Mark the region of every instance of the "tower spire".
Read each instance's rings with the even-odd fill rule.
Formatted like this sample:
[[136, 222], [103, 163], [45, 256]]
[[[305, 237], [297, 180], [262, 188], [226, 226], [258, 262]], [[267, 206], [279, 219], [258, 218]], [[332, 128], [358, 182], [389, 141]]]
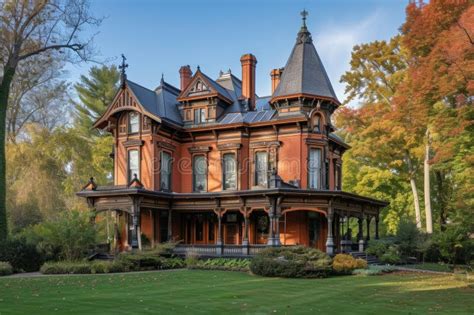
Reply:
[[312, 43], [312, 39], [311, 34], [308, 30], [306, 24], [306, 20], [309, 13], [304, 9], [300, 14], [302, 17], [302, 25], [300, 31], [298, 32], [297, 39], [297, 44], [306, 43]]
[[303, 23], [302, 28], [306, 29], [306, 19], [309, 14], [307, 10], [306, 12], [305, 8], [302, 12], [299, 13], [301, 14]]
[[122, 60], [122, 64], [119, 67], [119, 68], [121, 71], [121, 78], [120, 76], [121, 82], [121, 87], [124, 88], [125, 88], [126, 80], [127, 80], [126, 69], [128, 66], [128, 65], [126, 62], [126, 58], [122, 52], [121, 56]]

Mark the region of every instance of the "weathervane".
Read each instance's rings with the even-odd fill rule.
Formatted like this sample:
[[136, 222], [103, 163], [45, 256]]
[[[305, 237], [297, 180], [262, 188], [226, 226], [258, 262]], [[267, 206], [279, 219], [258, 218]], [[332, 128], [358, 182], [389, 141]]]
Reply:
[[306, 19], [309, 14], [305, 9], [299, 14], [301, 14], [303, 22], [303, 27], [307, 28], [306, 27]]
[[123, 55], [125, 54], [121, 54], [122, 59], [122, 63], [119, 67], [119, 68], [121, 71], [121, 87], [124, 88], [125, 88], [126, 80], [127, 78], [126, 73], [126, 69], [128, 66], [128, 64], [126, 62], [126, 57]]

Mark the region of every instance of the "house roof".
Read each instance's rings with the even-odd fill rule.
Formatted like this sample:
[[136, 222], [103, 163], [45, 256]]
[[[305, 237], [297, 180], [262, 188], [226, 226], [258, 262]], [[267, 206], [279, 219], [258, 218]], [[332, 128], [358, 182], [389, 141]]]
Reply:
[[127, 85], [132, 91], [146, 111], [165, 120], [167, 120], [181, 125], [182, 121], [181, 117], [176, 106], [177, 103], [176, 98], [180, 92], [178, 89], [167, 83], [162, 78], [160, 85], [153, 91], [142, 86], [132, 81], [127, 80]]
[[296, 43], [287, 62], [278, 85], [272, 96], [272, 100], [286, 96], [291, 96], [303, 94], [332, 99], [337, 103], [339, 102], [320, 58], [313, 43], [310, 33], [304, 23], [298, 33]]

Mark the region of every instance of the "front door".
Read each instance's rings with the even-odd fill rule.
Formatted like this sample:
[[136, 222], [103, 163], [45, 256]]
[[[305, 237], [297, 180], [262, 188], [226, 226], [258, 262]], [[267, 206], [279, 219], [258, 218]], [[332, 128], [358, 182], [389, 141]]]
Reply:
[[239, 236], [238, 225], [235, 223], [228, 223], [226, 224], [225, 225], [225, 244], [233, 245], [237, 245], [238, 243]]

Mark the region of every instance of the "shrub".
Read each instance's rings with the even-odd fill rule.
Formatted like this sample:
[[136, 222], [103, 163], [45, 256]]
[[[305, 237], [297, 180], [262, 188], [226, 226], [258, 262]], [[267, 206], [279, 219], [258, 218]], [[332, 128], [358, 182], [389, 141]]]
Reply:
[[10, 263], [8, 262], [6, 262], [0, 261], [0, 276], [4, 276], [13, 274], [13, 269]]
[[369, 255], [373, 255], [379, 257], [381, 257], [387, 250], [391, 242], [387, 240], [370, 240], [367, 247], [366, 252]]
[[96, 243], [96, 230], [94, 225], [90, 224], [90, 218], [89, 213], [77, 211], [66, 211], [59, 214], [54, 220], [41, 223], [24, 230], [23, 235], [28, 239], [29, 243], [36, 244], [39, 251], [49, 260], [54, 260], [63, 259], [69, 261], [73, 261], [78, 260], [87, 256], [89, 251]]
[[199, 269], [216, 270], [239, 271], [250, 271], [250, 259], [244, 258], [211, 258], [207, 259], [198, 260], [200, 259], [193, 260], [189, 263], [187, 259], [187, 267], [191, 269]]
[[47, 262], [41, 267], [40, 272], [44, 274], [88, 274], [92, 273], [92, 264], [89, 262], [79, 262], [81, 261], [71, 262], [64, 261], [62, 262]]
[[9, 239], [0, 243], [0, 261], [9, 262], [15, 272], [30, 272], [39, 270], [40, 267], [43, 262], [43, 257], [37, 250], [35, 245], [27, 243], [26, 238], [16, 238], [14, 239]]
[[333, 271], [339, 274], [351, 274], [353, 270], [358, 269], [362, 269], [367, 268], [367, 263], [365, 260], [361, 259], [356, 259], [352, 256], [347, 254], [337, 254], [334, 258], [332, 263], [332, 267]]
[[167, 257], [167, 253], [162, 251], [161, 249], [147, 251], [122, 253], [118, 255], [117, 260], [118, 261], [127, 265], [130, 267], [130, 270], [144, 270], [165, 269], [183, 268], [185, 265], [181, 258], [173, 257]]
[[299, 246], [293, 246], [291, 247], [281, 247], [267, 248], [253, 258], [250, 264], [250, 270], [254, 273], [262, 276], [277, 277], [287, 277], [291, 278], [304, 277], [325, 277], [330, 273], [331, 267], [331, 260], [328, 255], [316, 249]]
[[461, 263], [469, 263], [474, 254], [474, 240], [469, 238], [470, 232], [465, 225], [451, 224], [453, 225], [448, 225], [445, 231], [435, 234], [433, 238], [433, 242], [439, 250], [442, 259], [447, 262], [452, 264]]
[[43, 265], [40, 270], [42, 274], [97, 274], [108, 273], [123, 272], [127, 272], [131, 270], [130, 265], [122, 261], [96, 261], [90, 262], [86, 261], [82, 261], [70, 262], [64, 261], [62, 262], [48, 262]]
[[388, 266], [376, 266], [372, 265], [365, 269], [355, 269], [352, 273], [352, 274], [357, 275], [367, 275], [365, 276], [379, 275], [392, 272], [395, 270], [394, 267]]
[[398, 246], [398, 252], [400, 256], [404, 259], [415, 256], [419, 253], [419, 246], [424, 243], [426, 238], [424, 234], [420, 232], [415, 223], [411, 221], [406, 220], [402, 220], [399, 224], [395, 238], [395, 242]]
[[396, 246], [389, 246], [386, 252], [382, 255], [379, 258], [382, 263], [391, 264], [397, 264], [401, 263], [401, 260], [400, 255]]

